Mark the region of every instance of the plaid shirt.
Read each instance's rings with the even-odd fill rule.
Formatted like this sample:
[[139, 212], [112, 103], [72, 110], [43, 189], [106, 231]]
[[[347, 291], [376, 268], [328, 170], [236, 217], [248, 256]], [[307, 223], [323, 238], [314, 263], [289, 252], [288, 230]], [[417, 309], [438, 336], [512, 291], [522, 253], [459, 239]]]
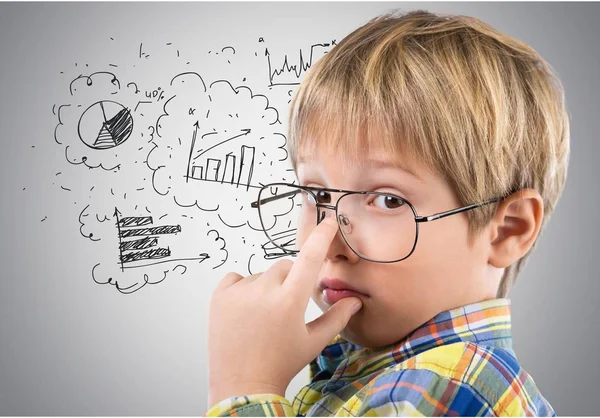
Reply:
[[556, 416], [552, 407], [539, 391], [533, 379], [520, 365], [512, 348], [511, 334], [510, 299], [493, 299], [442, 312], [415, 330], [403, 340], [384, 348], [374, 349], [354, 345], [338, 335], [310, 364], [310, 383], [299, 391], [292, 403], [277, 394], [258, 394], [231, 397], [223, 400], [207, 411], [206, 416], [444, 416], [531, 416]]

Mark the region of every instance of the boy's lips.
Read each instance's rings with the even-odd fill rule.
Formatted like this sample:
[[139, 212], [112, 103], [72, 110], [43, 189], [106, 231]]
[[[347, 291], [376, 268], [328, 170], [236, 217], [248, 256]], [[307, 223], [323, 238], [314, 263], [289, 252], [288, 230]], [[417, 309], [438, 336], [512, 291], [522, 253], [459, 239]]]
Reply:
[[326, 289], [341, 290], [346, 290], [354, 292], [360, 295], [368, 297], [369, 296], [357, 288], [347, 283], [343, 280], [338, 278], [324, 277], [319, 283], [319, 293]]

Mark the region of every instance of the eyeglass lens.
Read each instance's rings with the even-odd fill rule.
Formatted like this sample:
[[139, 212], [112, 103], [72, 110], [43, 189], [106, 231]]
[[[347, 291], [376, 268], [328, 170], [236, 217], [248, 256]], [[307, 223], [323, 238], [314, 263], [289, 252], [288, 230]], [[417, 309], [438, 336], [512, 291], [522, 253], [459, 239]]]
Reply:
[[[292, 186], [279, 185], [262, 189], [259, 195], [259, 200], [277, 197], [259, 205], [259, 214], [263, 228], [272, 244], [287, 252], [298, 252], [311, 231], [317, 224], [318, 217], [323, 215], [324, 211], [333, 211], [318, 205], [335, 206], [337, 201], [337, 218], [342, 237], [353, 251], [365, 259], [382, 262], [390, 262], [402, 259], [409, 255], [414, 247], [417, 227], [411, 207], [402, 199], [390, 194], [374, 192], [363, 194], [348, 194], [324, 191], [312, 192]], [[336, 216], [333, 212], [327, 216]]]

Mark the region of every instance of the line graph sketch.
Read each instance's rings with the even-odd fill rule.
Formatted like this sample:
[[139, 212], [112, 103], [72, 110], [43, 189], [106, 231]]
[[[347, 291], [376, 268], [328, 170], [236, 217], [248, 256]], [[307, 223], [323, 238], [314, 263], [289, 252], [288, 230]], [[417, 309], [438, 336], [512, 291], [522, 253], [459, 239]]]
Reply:
[[[311, 45], [309, 51], [308, 58], [305, 60], [302, 49], [299, 50], [297, 58], [291, 58], [286, 53], [281, 64], [275, 59], [271, 59], [271, 54], [267, 47], [264, 52], [268, 62], [269, 86], [284, 86], [299, 85], [301, 77], [317, 60], [327, 53], [330, 48], [337, 44], [333, 39], [330, 43], [320, 43]], [[295, 64], [291, 64], [287, 61], [294, 60]]]

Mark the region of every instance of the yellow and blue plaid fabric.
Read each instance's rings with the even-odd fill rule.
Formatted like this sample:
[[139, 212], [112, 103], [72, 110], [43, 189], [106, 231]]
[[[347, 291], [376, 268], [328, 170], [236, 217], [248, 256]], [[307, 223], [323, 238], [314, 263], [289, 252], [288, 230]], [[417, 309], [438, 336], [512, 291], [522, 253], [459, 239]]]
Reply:
[[277, 394], [256, 394], [244, 396], [235, 396], [222, 400], [207, 411], [206, 416], [474, 416], [557, 416], [550, 404], [541, 394], [532, 378], [520, 365], [512, 348], [511, 331], [510, 300], [503, 298], [471, 304], [440, 313], [416, 329], [402, 341], [383, 348], [373, 349], [355, 345], [337, 335], [310, 364], [310, 383], [299, 391], [292, 402]]

